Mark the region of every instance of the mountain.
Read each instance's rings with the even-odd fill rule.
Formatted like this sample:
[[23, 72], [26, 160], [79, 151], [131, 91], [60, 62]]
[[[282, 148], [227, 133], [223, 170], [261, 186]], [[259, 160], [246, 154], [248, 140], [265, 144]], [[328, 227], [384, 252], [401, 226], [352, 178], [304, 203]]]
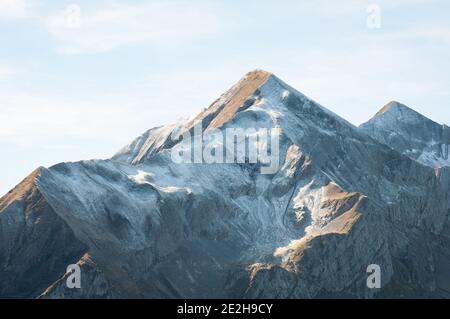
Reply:
[[[448, 224], [450, 171], [444, 168], [438, 170], [425, 166], [383, 143], [364, 129], [356, 127], [289, 86], [271, 73], [256, 69], [246, 75], [207, 109], [187, 120], [149, 130], [126, 146], [110, 159], [58, 164], [49, 168], [40, 168], [0, 200], [0, 283], [0, 297], [54, 298], [320, 298], [447, 297], [450, 291], [450, 273], [445, 265], [450, 261]], [[217, 134], [229, 130], [246, 130], [249, 144], [243, 153], [245, 161], [211, 162], [174, 161], [174, 150], [183, 154], [194, 143], [185, 136], [200, 137], [214, 148], [214, 157], [224, 141], [217, 142]], [[252, 160], [250, 148], [263, 145], [271, 155], [278, 154], [279, 166], [276, 171], [264, 171], [267, 163]], [[77, 263], [82, 271], [82, 288], [73, 290], [66, 288], [66, 266]], [[379, 264], [381, 271], [381, 290], [367, 287], [368, 265]], [[266, 142], [252, 132], [257, 130], [275, 132], [277, 138]], [[238, 150], [242, 141], [231, 139], [232, 148]]]
[[427, 118], [408, 107], [398, 102], [390, 102], [385, 106], [369, 121], [361, 125], [362, 130], [382, 143], [387, 145], [413, 159], [427, 166], [436, 167], [450, 166], [450, 128], [445, 125], [441, 125]]

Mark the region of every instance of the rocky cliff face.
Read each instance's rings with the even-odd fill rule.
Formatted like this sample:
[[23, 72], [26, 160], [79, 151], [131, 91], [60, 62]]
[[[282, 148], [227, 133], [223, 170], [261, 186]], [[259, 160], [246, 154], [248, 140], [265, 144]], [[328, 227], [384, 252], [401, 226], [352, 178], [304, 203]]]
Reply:
[[[222, 297], [293, 298], [346, 297], [351, 298], [446, 296], [447, 287], [437, 283], [449, 274], [444, 265], [449, 255], [446, 228], [449, 198], [448, 189], [450, 174], [444, 169], [436, 171], [379, 142], [377, 136], [369, 137], [368, 131], [354, 126], [293, 89], [272, 74], [258, 70], [248, 74], [207, 109], [192, 119], [150, 130], [124, 148], [110, 160], [63, 163], [34, 173], [14, 191], [0, 200], [0, 278], [6, 278], [7, 285], [0, 289], [0, 297], [83, 298], [111, 298], [132, 297], [155, 298], [218, 298]], [[261, 163], [174, 163], [170, 151], [183, 141], [171, 138], [187, 132], [194, 133], [198, 122], [207, 141], [217, 130], [263, 128], [279, 131], [279, 170], [271, 174], [261, 174]], [[71, 292], [64, 284], [64, 267], [77, 262], [82, 268], [82, 289]], [[366, 284], [367, 266], [376, 263], [381, 267], [382, 289], [369, 289]]]

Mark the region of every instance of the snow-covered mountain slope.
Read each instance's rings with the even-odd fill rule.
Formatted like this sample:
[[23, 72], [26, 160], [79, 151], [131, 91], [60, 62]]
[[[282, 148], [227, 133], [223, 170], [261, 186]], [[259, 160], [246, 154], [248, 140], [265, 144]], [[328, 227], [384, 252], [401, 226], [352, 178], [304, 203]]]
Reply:
[[450, 127], [436, 123], [404, 105], [397, 102], [390, 102], [385, 106], [369, 121], [361, 125], [361, 129], [374, 138], [413, 159], [425, 165], [437, 168], [445, 166], [450, 166]]
[[[55, 221], [44, 230], [36, 232], [32, 242], [23, 241], [16, 243], [17, 233], [27, 233], [26, 215], [39, 213], [35, 209], [38, 199], [30, 198], [17, 191], [1, 199], [0, 204], [0, 276], [7, 277], [2, 269], [14, 269], [18, 262], [26, 262], [28, 267], [46, 267], [38, 258], [23, 256], [14, 261], [14, 244], [25, 250], [33, 246], [35, 256], [51, 256], [62, 263], [41, 273], [42, 284], [38, 287], [21, 286], [0, 291], [2, 297], [16, 295], [47, 298], [69, 297], [140, 297], [163, 298], [259, 297], [288, 298], [347, 297], [366, 298], [392, 296], [398, 297], [441, 296], [449, 290], [450, 273], [441, 267], [447, 260], [446, 224], [448, 212], [450, 171], [443, 169], [437, 172], [378, 142], [348, 122], [311, 100], [268, 72], [257, 70], [248, 74], [207, 109], [190, 119], [148, 131], [124, 148], [110, 160], [63, 163], [30, 175], [27, 183], [38, 192]], [[218, 129], [237, 128], [259, 128], [276, 129], [279, 133], [280, 169], [272, 174], [261, 174], [259, 163], [177, 163], [172, 160], [171, 150], [183, 141], [171, 138], [172, 133], [193, 132], [199, 121], [206, 140]], [[85, 274], [81, 290], [74, 293], [64, 288], [63, 262], [80, 264]], [[58, 233], [64, 230], [77, 249], [68, 258], [58, 249], [36, 244], [56, 240], [65, 243]], [[378, 263], [382, 270], [382, 289], [369, 289], [366, 284], [367, 266]], [[26, 282], [30, 280], [20, 268], [9, 280]], [[24, 197], [31, 202], [23, 205]]]

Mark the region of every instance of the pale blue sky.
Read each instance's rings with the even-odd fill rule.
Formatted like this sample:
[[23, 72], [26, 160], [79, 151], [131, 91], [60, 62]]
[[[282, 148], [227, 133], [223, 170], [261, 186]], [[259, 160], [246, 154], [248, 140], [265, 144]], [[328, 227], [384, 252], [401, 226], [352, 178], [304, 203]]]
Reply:
[[[262, 68], [272, 72], [302, 92], [355, 124], [365, 121], [388, 101], [397, 100], [410, 106], [438, 122], [450, 124], [449, 92], [450, 78], [450, 3], [446, 0], [396, 0], [376, 1], [354, 0], [331, 1], [315, 0], [276, 1], [268, 0], [111, 1], [107, 0], [0, 0], [0, 150], [0, 193], [4, 194], [38, 165], [48, 166], [63, 161], [110, 157], [115, 151], [148, 128], [168, 123], [196, 112], [208, 105], [246, 72], [255, 68]], [[369, 28], [367, 8], [372, 2], [381, 8], [381, 28]], [[80, 26], [73, 18], [77, 8], [81, 9]]]

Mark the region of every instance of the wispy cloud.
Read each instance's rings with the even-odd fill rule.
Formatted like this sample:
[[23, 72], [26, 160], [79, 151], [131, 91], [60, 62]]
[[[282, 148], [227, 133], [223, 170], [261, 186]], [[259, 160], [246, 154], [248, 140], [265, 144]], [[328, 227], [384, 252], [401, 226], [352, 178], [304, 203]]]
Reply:
[[214, 34], [220, 27], [219, 20], [215, 14], [210, 3], [206, 2], [199, 2], [196, 6], [192, 6], [190, 2], [182, 1], [153, 1], [151, 2], [132, 5], [110, 4], [93, 11], [91, 11], [79, 6], [79, 26], [70, 25], [71, 14], [78, 14], [77, 12], [62, 12], [47, 19], [45, 24], [49, 32], [54, 36], [58, 43], [58, 52], [66, 54], [92, 53], [109, 51], [120, 47], [139, 44], [160, 45], [168, 45], [181, 44], [198, 37]]
[[23, 18], [27, 17], [29, 15], [31, 6], [30, 2], [27, 0], [0, 0], [0, 19]]
[[415, 6], [434, 3], [445, 0], [349, 0], [341, 1], [319, 0], [310, 1], [306, 0], [292, 0], [284, 2], [284, 5], [301, 8], [295, 11], [319, 17], [336, 17], [350, 15], [360, 14], [364, 15], [368, 6], [374, 4], [380, 7], [381, 10], [388, 9], [402, 8], [402, 9]]
[[21, 72], [21, 70], [17, 68], [5, 65], [1, 65], [0, 63], [0, 81], [11, 77], [12, 76], [16, 75], [17, 73]]
[[48, 95], [37, 92], [28, 92], [16, 90], [11, 92], [0, 89], [0, 103], [1, 107], [0, 118], [0, 143], [12, 143], [25, 146], [37, 143], [51, 145], [55, 137], [80, 140], [84, 139], [101, 138], [109, 144], [114, 145], [117, 149], [149, 128], [170, 123], [191, 115], [210, 105], [216, 98], [233, 84], [242, 75], [247, 71], [246, 66], [240, 65], [228, 64], [204, 70], [185, 69], [141, 78], [122, 90], [117, 90], [103, 95], [99, 93], [95, 96], [75, 100], [62, 96]]
[[12, 73], [13, 75], [13, 71], [6, 67], [0, 66], [0, 80], [1, 80], [11, 75]]
[[[0, 105], [2, 105], [2, 112], [0, 112], [0, 141], [3, 140], [31, 143], [36, 142], [35, 139], [42, 141], [55, 136], [59, 136], [86, 137], [95, 135], [99, 131], [107, 132], [107, 134], [114, 134], [114, 126], [120, 130], [121, 124], [126, 113], [130, 111], [126, 107], [122, 108], [116, 104], [100, 103], [81, 101], [74, 102], [60, 98], [31, 95], [25, 93], [21, 94], [16, 92], [10, 94], [4, 93], [0, 94]], [[114, 135], [110, 138], [114, 139]]]
[[437, 26], [432, 26], [413, 29], [406, 34], [402, 35], [406, 38], [408, 36], [413, 37], [445, 44], [450, 44], [450, 28], [446, 26], [436, 25]]

